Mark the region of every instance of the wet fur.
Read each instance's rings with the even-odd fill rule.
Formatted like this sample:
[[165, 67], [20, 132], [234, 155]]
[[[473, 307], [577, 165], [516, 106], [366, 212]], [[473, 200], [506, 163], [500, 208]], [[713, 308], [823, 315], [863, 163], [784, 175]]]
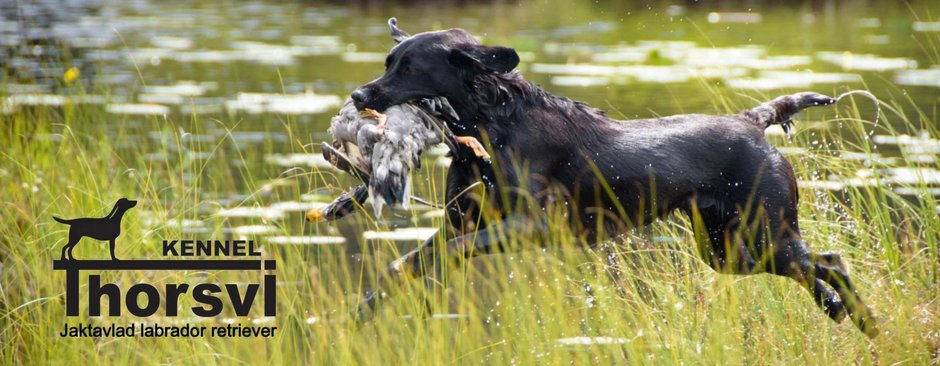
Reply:
[[[462, 29], [423, 33], [407, 38], [390, 53], [385, 75], [352, 93], [358, 107], [380, 109], [418, 97], [445, 96], [453, 105], [461, 120], [449, 122], [456, 134], [469, 134], [489, 143], [493, 164], [476, 159], [452, 162], [447, 175], [448, 216], [457, 235], [448, 241], [449, 253], [469, 255], [506, 250], [498, 232], [536, 235], [548, 229], [537, 218], [524, 216], [529, 210], [516, 210], [500, 205], [527, 202], [537, 210], [549, 204], [554, 192], [559, 192], [571, 202], [576, 232], [589, 246], [597, 241], [595, 227], [605, 227], [605, 234], [617, 234], [679, 210], [694, 219], [702, 259], [719, 272], [740, 274], [771, 273], [792, 278], [806, 287], [821, 308], [837, 322], [848, 313], [861, 330], [871, 337], [877, 334], [871, 314], [855, 290], [837, 253], [813, 254], [801, 237], [797, 218], [798, 192], [793, 168], [785, 158], [763, 138], [763, 129], [772, 124], [789, 124], [791, 115], [806, 107], [831, 103], [833, 99], [810, 92], [782, 97], [751, 110], [731, 115], [680, 115], [660, 118], [618, 121], [585, 104], [548, 93], [512, 71], [519, 58], [511, 48], [480, 46]], [[501, 219], [489, 223], [482, 221], [474, 199], [458, 193], [480, 179], [490, 188], [489, 192], [509, 192], [509, 200], [493, 198], [488, 202], [502, 211]], [[435, 257], [434, 238], [391, 265], [391, 278], [405, 274], [424, 276], [434, 269], [427, 269], [419, 257]], [[364, 302], [366, 309], [374, 306], [374, 295]], [[613, 195], [604, 190], [601, 179], [610, 185]]]

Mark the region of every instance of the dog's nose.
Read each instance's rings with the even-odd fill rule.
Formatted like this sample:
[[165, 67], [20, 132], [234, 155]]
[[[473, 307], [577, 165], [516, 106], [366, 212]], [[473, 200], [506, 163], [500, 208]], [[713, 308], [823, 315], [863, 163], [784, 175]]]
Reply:
[[361, 109], [363, 104], [365, 103], [368, 98], [368, 91], [362, 88], [357, 88], [351, 95], [352, 100], [353, 99], [354, 103], [358, 109]]

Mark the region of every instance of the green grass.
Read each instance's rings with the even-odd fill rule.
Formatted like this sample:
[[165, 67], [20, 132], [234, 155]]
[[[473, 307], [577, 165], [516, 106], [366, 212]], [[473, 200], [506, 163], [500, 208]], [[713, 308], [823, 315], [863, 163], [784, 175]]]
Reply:
[[[808, 293], [793, 281], [768, 275], [746, 276], [718, 275], [698, 259], [688, 218], [679, 216], [614, 241], [619, 268], [606, 268], [603, 251], [581, 249], [561, 223], [554, 225], [545, 250], [516, 237], [517, 245], [531, 248], [509, 254], [478, 257], [446, 269], [446, 286], [436, 286], [430, 299], [435, 313], [463, 313], [462, 319], [417, 319], [404, 316], [421, 313], [427, 291], [420, 281], [409, 282], [384, 303], [373, 322], [357, 329], [347, 315], [373, 275], [404, 249], [390, 242], [365, 248], [361, 263], [349, 258], [341, 247], [265, 246], [265, 256], [278, 259], [278, 336], [270, 339], [59, 338], [62, 323], [128, 324], [143, 321], [168, 324], [175, 319], [161, 318], [64, 316], [64, 274], [50, 270], [66, 238], [66, 228], [52, 220], [52, 215], [71, 217], [105, 215], [117, 198], [124, 196], [142, 200], [126, 217], [117, 254], [126, 258], [157, 258], [160, 239], [198, 236], [180, 232], [183, 220], [205, 219], [210, 232], [198, 238], [221, 238], [234, 221], [204, 214], [221, 203], [208, 192], [245, 193], [241, 206], [260, 206], [340, 183], [337, 173], [308, 168], [283, 172], [263, 164], [273, 142], [241, 147], [227, 132], [239, 130], [237, 121], [203, 121], [197, 116], [129, 118], [112, 116], [95, 106], [25, 109], [7, 117], [0, 135], [0, 203], [0, 342], [0, 359], [4, 364], [69, 363], [205, 363], [420, 364], [607, 364], [611, 363], [710, 364], [936, 364], [940, 355], [940, 225], [936, 198], [925, 194], [915, 201], [898, 196], [888, 187], [847, 188], [838, 192], [801, 189], [800, 215], [804, 236], [815, 251], [842, 251], [861, 294], [874, 310], [884, 334], [870, 342], [848, 322], [834, 324], [814, 305]], [[835, 110], [815, 111], [801, 120], [792, 138], [770, 137], [777, 146], [807, 148], [808, 153], [789, 156], [801, 180], [855, 175], [864, 163], [837, 158], [840, 150], [872, 152], [864, 137], [872, 128], [868, 101], [840, 103]], [[125, 289], [136, 282], [162, 283], [255, 280], [256, 275], [141, 271], [104, 274]], [[892, 103], [917, 113], [902, 117], [884, 114], [880, 128], [890, 134], [926, 133], [939, 137], [933, 117], [904, 99]], [[308, 138], [294, 134], [294, 121], [272, 117], [268, 132], [286, 133], [292, 151], [307, 151]], [[328, 225], [311, 226], [293, 218], [269, 222], [288, 235], [329, 233]], [[585, 346], [561, 346], [556, 339], [579, 336], [624, 338], [622, 343]], [[736, 111], [753, 104], [750, 99], [713, 92], [718, 111]], [[78, 258], [105, 258], [105, 245], [86, 240], [75, 251]], [[204, 142], [184, 135], [204, 133], [208, 125], [224, 138]], [[417, 189], [426, 192], [442, 192], [438, 178]], [[624, 282], [615, 285], [604, 272], [620, 269]], [[148, 139], [145, 131], [162, 131], [162, 140]], [[260, 306], [239, 322], [260, 318]], [[902, 166], [930, 166], [905, 159]], [[590, 285], [593, 300], [583, 290]]]

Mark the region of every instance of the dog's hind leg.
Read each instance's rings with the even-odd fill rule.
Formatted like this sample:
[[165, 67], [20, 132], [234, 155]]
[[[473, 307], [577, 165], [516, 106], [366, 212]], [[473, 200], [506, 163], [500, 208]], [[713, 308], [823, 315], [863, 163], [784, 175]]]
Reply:
[[71, 258], [67, 258], [67, 252], [70, 247], [70, 246], [72, 243], [70, 242], [68, 243], [62, 247], [61, 257], [59, 258], [62, 260], [66, 260]]
[[829, 264], [814, 258], [814, 265], [816, 280], [824, 280], [837, 291], [849, 315], [858, 328], [869, 337], [875, 337], [878, 333], [872, 313], [872, 312], [862, 300], [851, 281], [847, 273], [842, 266]]
[[69, 240], [67, 244], [63, 246], [62, 253], [62, 260], [74, 260], [74, 256], [72, 255], [72, 251], [77, 244], [78, 244], [82, 237], [81, 235], [77, 235], [74, 231], [70, 229], [69, 236]]
[[[813, 254], [801, 236], [797, 215], [797, 189], [790, 165], [784, 161], [779, 167], [781, 175], [766, 174], [756, 192], [754, 201], [759, 202], [756, 219], [754, 226], [760, 231], [768, 229], [766, 233], [759, 232], [755, 237], [755, 255], [762, 261], [767, 260], [768, 271], [775, 274], [792, 278], [800, 283], [811, 292], [815, 301], [827, 314], [830, 318], [838, 322], [848, 313], [859, 330], [871, 338], [877, 334], [872, 313], [862, 301], [845, 271], [838, 254], [833, 253]], [[762, 244], [769, 239], [769, 245]]]
[[[784, 235], [773, 241], [771, 245], [767, 244], [766, 218], [761, 214], [755, 214], [739, 221], [747, 224], [744, 230], [737, 224], [728, 225], [724, 235], [715, 235], [722, 233], [712, 226], [708, 229], [712, 241], [711, 264], [717, 271], [725, 273], [748, 274], [766, 272], [794, 279], [810, 292], [814, 301], [829, 317], [838, 323], [845, 317], [845, 308], [840, 296], [821, 279], [815, 276], [814, 257], [800, 238], [796, 228], [785, 229]], [[780, 220], [770, 219], [771, 232], [779, 232], [781, 225], [773, 223]], [[757, 260], [749, 254], [753, 250]], [[726, 239], [736, 237], [736, 241]]]
[[821, 255], [812, 254], [797, 233], [789, 237], [780, 239], [775, 246], [774, 261], [775, 273], [793, 278], [802, 283], [813, 292], [814, 299], [834, 321], [841, 321], [847, 313], [859, 330], [869, 337], [875, 337], [878, 333], [872, 312], [863, 301], [855, 289], [848, 275], [840, 265], [832, 264]]
[[818, 306], [834, 321], [840, 322], [844, 319], [846, 310], [842, 297], [826, 285], [824, 280], [816, 275], [814, 257], [799, 236], [795, 235], [778, 239], [773, 246], [774, 252], [770, 272], [775, 274], [792, 278], [809, 290]]
[[813, 259], [815, 270], [816, 281], [824, 280], [838, 292], [849, 315], [859, 328], [869, 336], [877, 334], [873, 321], [869, 321], [872, 317], [872, 311], [865, 305], [848, 276], [848, 270], [844, 264], [839, 253], [829, 252], [815, 254]]

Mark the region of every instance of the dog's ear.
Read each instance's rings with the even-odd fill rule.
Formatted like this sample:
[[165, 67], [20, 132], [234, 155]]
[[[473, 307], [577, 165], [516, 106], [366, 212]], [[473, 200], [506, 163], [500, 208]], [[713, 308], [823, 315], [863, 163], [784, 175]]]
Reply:
[[507, 72], [511, 71], [519, 64], [520, 60], [518, 55], [514, 49], [506, 47], [495, 47], [472, 44], [460, 44], [451, 49], [449, 55], [449, 62], [453, 65], [462, 68], [471, 69], [480, 72]]
[[397, 20], [394, 16], [388, 20], [388, 24], [390, 32], [391, 37], [398, 43], [400, 43], [410, 37], [410, 34], [402, 30], [397, 27]]

